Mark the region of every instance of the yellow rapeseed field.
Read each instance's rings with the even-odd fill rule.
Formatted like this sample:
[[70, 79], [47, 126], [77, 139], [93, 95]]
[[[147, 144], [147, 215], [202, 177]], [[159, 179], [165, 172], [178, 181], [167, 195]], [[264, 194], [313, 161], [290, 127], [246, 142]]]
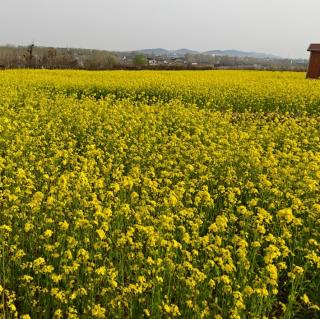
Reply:
[[86, 72], [82, 71], [11, 70], [0, 73], [0, 319], [91, 318], [208, 318], [217, 319], [320, 318], [320, 81], [306, 80], [304, 73], [240, 71], [135, 71]]

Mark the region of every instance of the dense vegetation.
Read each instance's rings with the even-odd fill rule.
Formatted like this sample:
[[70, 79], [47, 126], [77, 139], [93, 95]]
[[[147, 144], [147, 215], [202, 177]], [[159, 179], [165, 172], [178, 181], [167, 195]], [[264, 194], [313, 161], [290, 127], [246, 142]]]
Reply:
[[0, 88], [0, 318], [309, 318], [320, 318], [320, 266], [320, 82], [305, 80], [304, 74], [232, 71], [188, 72], [130, 72], [32, 71], [2, 71]]

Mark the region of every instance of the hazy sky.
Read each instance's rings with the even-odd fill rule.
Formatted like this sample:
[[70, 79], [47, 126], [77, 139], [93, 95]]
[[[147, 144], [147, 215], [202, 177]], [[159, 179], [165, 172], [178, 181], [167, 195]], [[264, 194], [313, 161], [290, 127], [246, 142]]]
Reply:
[[130, 50], [161, 47], [169, 49], [189, 48], [202, 51], [214, 49], [235, 49], [271, 53], [286, 57], [307, 57], [306, 50], [310, 42], [320, 42], [320, 0], [182, 0], [47, 0], [0, 0], [0, 45], [9, 44], [30, 44], [33, 40], [36, 45], [90, 48], [113, 50]]

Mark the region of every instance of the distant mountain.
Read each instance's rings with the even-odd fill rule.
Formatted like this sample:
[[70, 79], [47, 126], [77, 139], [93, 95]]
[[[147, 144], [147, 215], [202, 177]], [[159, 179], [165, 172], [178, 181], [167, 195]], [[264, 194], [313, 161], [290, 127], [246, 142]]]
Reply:
[[188, 49], [184, 48], [176, 50], [169, 50], [161, 48], [155, 48], [153, 49], [144, 49], [132, 51], [123, 52], [119, 52], [120, 55], [124, 55], [137, 54], [141, 53], [147, 55], [152, 55], [157, 56], [161, 55], [172, 56], [182, 57], [186, 54], [192, 54], [215, 55], [222, 56], [239, 57], [247, 57], [265, 59], [269, 58], [270, 59], [280, 59], [282, 58], [272, 54], [253, 52], [249, 52], [237, 50], [213, 50], [202, 52]]
[[174, 50], [173, 52], [178, 55], [193, 54], [199, 54], [199, 52], [194, 50], [191, 50], [183, 48], [183, 49]]
[[264, 59], [268, 58], [273, 59], [277, 59], [281, 58], [277, 56], [276, 55], [263, 53], [254, 52], [250, 52], [235, 50], [214, 50], [210, 51], [202, 52], [202, 54], [209, 55], [227, 56], [234, 57], [247, 57]]
[[148, 55], [167, 55], [169, 51], [165, 49], [161, 48], [157, 48], [153, 49], [145, 49], [133, 51], [133, 53], [142, 53]]
[[185, 48], [176, 50], [169, 50], [161, 48], [155, 48], [153, 49], [144, 49], [132, 51], [123, 52], [119, 52], [121, 55], [126, 54], [137, 54], [141, 53], [141, 54], [158, 56], [162, 55], [171, 56], [176, 56], [181, 57], [188, 53], [193, 54], [199, 54], [199, 52], [197, 51], [186, 49]]

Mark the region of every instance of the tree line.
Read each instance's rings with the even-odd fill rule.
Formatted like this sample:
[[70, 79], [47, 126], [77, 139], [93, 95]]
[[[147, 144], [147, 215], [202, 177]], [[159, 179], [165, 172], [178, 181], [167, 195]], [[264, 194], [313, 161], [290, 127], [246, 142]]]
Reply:
[[60, 48], [52, 48], [40, 47], [33, 45], [27, 47], [21, 46], [16, 47], [12, 46], [6, 46], [0, 47], [0, 66], [3, 68], [35, 68], [58, 69], [111, 69], [120, 65], [120, 59], [115, 53], [99, 50], [78, 49]]
[[307, 67], [307, 60], [276, 59], [263, 59], [247, 57], [213, 56], [201, 54], [187, 54], [179, 59], [183, 61], [179, 64], [166, 64], [150, 65], [148, 59], [154, 59], [143, 54], [134, 52], [126, 54], [100, 50], [65, 48], [42, 47], [33, 45], [27, 46], [0, 46], [0, 69], [11, 68], [34, 68], [57, 69], [77, 69], [96, 70], [119, 69], [217, 69], [221, 68], [240, 69], [290, 70], [297, 71], [305, 71]]

